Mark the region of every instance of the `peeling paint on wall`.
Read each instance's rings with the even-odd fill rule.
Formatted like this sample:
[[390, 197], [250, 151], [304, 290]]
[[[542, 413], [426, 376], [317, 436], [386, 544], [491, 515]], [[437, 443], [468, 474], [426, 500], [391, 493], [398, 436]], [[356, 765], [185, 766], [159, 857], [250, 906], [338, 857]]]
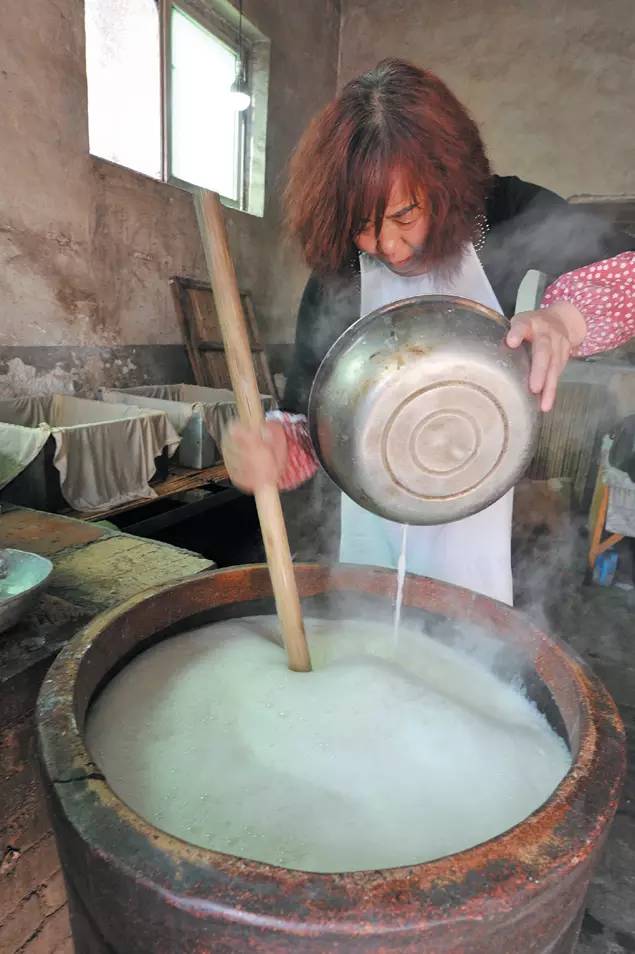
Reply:
[[[33, 0], [27, 6], [13, 1], [2, 23], [3, 68], [0, 77], [7, 85], [1, 106], [9, 132], [0, 151], [0, 180], [5, 184], [0, 199], [0, 350], [46, 347], [101, 351], [88, 367], [75, 368], [72, 356], [63, 359], [63, 368], [76, 388], [89, 389], [102, 371], [130, 378], [134, 373], [108, 366], [108, 352], [125, 347], [181, 347], [182, 338], [169, 287], [169, 279], [176, 274], [205, 280], [206, 268], [190, 193], [88, 155], [83, 4], [68, 0]], [[277, 51], [271, 66], [266, 205], [264, 218], [228, 211], [228, 232], [241, 286], [252, 293], [257, 319], [266, 340], [281, 343], [293, 341], [296, 312], [307, 271], [296, 253], [284, 245], [280, 211], [281, 177], [294, 145], [311, 117], [335, 91], [339, 26], [339, 0], [306, 0], [301, 5], [288, 0], [248, 0], [245, 14], [270, 38]], [[2, 368], [5, 386], [25, 387], [27, 371]], [[32, 378], [28, 387], [47, 387], [53, 369], [36, 366], [46, 374]]]
[[98, 389], [114, 379], [127, 385], [137, 369], [136, 364], [129, 358], [125, 359], [108, 357], [107, 351], [103, 356], [97, 353], [81, 356], [70, 350], [68, 363], [72, 366], [66, 370], [60, 361], [52, 370], [43, 370], [28, 364], [18, 357], [7, 360], [5, 373], [0, 373], [0, 397], [9, 397], [27, 395], [41, 395], [55, 393], [94, 395]]
[[79, 347], [75, 348], [36, 346], [32, 347], [0, 347], [0, 397], [57, 393], [72, 393], [92, 398], [101, 386], [116, 388], [133, 387], [150, 383], [193, 383], [193, 376], [184, 346], [155, 346]]
[[7, 361], [8, 370], [5, 374], [0, 373], [0, 398], [28, 395], [40, 395], [54, 393], [63, 393], [70, 394], [74, 392], [73, 375], [65, 370], [58, 364], [53, 370], [45, 372], [39, 371], [34, 367], [26, 364], [18, 357]]

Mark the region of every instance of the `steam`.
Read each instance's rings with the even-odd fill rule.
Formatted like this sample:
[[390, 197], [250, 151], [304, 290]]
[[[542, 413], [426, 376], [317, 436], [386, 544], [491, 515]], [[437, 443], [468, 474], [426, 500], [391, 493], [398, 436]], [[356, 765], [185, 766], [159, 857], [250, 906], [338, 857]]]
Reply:
[[[490, 230], [480, 257], [505, 313], [513, 314], [518, 286], [529, 268], [543, 272], [551, 279], [585, 263], [599, 260], [623, 250], [625, 240], [609, 221], [588, 210], [566, 204], [562, 199], [544, 190], [537, 190], [535, 198], [515, 218]], [[537, 502], [534, 513], [526, 514], [527, 527], [516, 526], [513, 566], [516, 605], [530, 615], [534, 622], [549, 633], [557, 633], [564, 608], [559, 592], [567, 592], [567, 613], [579, 612], [579, 582], [584, 572], [583, 522], [563, 510], [554, 521], [540, 513], [545, 500]], [[339, 537], [339, 491], [322, 472], [310, 484], [284, 498], [293, 549], [298, 560], [337, 561]], [[321, 357], [342, 331], [358, 317], [359, 289], [355, 275], [348, 274], [336, 280], [315, 284], [311, 292], [311, 336], [317, 357]], [[545, 476], [571, 472], [573, 457], [588, 449], [588, 457], [597, 457], [597, 440], [581, 417], [580, 421], [559, 422], [557, 427], [568, 428], [562, 447], [567, 460], [540, 461], [540, 468]], [[290, 378], [286, 404], [293, 410], [306, 412], [307, 393], [298, 388]], [[545, 427], [550, 429], [555, 419], [545, 418]], [[586, 498], [589, 488], [575, 488]]]
[[589, 211], [570, 206], [553, 194], [542, 191], [521, 214], [497, 226], [490, 231], [484, 248], [479, 254], [488, 276], [504, 311], [509, 317], [513, 314], [517, 290], [527, 271], [534, 269], [544, 273], [552, 279], [574, 269], [616, 254], [625, 248], [625, 237], [618, 234], [610, 222]]

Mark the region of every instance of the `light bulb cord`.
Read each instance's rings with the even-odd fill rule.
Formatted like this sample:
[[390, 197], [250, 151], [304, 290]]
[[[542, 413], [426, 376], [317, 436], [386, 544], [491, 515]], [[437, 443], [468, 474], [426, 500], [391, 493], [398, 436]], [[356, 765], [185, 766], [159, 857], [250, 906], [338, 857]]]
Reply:
[[242, 36], [243, 10], [243, 0], [239, 0], [239, 6], [238, 43], [238, 59], [237, 74], [240, 79], [245, 79]]

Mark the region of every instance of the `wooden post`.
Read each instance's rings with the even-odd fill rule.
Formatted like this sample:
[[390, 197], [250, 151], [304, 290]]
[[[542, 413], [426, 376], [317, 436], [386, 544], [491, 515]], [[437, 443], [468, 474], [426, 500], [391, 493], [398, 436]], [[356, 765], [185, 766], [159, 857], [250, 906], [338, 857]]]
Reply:
[[[222, 209], [217, 195], [200, 189], [195, 196], [195, 206], [221, 330], [224, 342], [229, 372], [241, 422], [249, 426], [263, 426], [264, 418], [235, 271], [228, 244]], [[276, 486], [265, 486], [255, 494], [255, 498], [275, 599], [290, 670], [306, 672], [311, 670], [311, 664], [304, 629], [298, 593], [279, 494]]]

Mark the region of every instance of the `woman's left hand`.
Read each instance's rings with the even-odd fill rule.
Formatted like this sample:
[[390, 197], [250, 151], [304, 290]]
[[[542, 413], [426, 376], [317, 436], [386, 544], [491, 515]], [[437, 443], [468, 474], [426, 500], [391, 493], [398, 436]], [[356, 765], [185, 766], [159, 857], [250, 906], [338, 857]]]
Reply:
[[522, 313], [513, 317], [506, 341], [509, 347], [518, 348], [524, 340], [531, 343], [532, 355], [529, 385], [531, 392], [541, 396], [540, 404], [542, 412], [547, 412], [552, 409], [555, 399], [558, 380], [569, 358], [571, 351], [581, 344], [586, 334], [586, 322], [580, 311], [573, 305], [568, 302], [560, 301], [542, 309]]

